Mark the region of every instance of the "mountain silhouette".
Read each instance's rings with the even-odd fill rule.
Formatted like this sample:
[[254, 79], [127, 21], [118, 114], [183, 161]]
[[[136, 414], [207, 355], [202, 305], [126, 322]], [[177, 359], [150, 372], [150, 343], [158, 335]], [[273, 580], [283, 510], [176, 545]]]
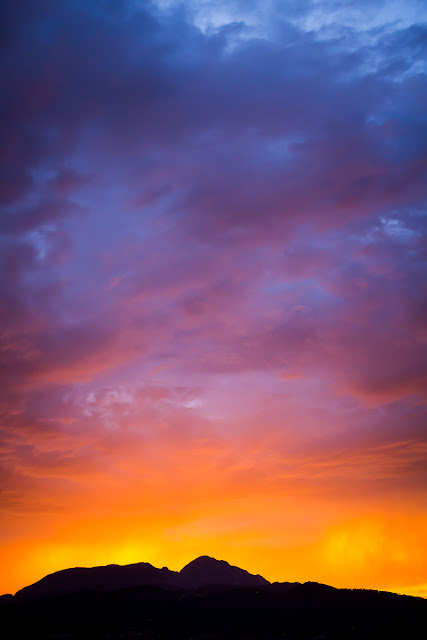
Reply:
[[15, 597], [20, 600], [24, 600], [77, 593], [85, 591], [102, 591], [140, 586], [148, 586], [180, 591], [195, 590], [210, 586], [220, 586], [225, 587], [238, 586], [255, 587], [269, 584], [267, 580], [258, 575], [253, 575], [242, 569], [235, 567], [224, 561], [220, 561], [207, 556], [201, 556], [188, 564], [179, 572], [172, 571], [165, 567], [160, 570], [148, 563], [140, 563], [122, 566], [118, 565], [112, 565], [89, 568], [73, 568], [60, 571], [46, 576], [39, 581], [18, 591]]
[[201, 556], [188, 564], [179, 572], [183, 580], [183, 584], [190, 588], [197, 589], [207, 586], [228, 586], [255, 587], [270, 584], [266, 579], [259, 575], [253, 575], [242, 569], [231, 565], [225, 561], [219, 561], [208, 556]]
[[62, 570], [46, 576], [39, 581], [22, 589], [16, 593], [15, 597], [19, 599], [30, 599], [77, 593], [84, 591], [101, 591], [147, 585], [165, 588], [181, 589], [181, 582], [179, 573], [170, 570], [165, 567], [161, 569], [156, 568], [148, 563], [138, 563], [123, 566], [119, 565], [112, 565], [89, 568], [73, 568]]
[[313, 582], [301, 583], [270, 583], [260, 576], [207, 556], [203, 556], [191, 562], [179, 572], [156, 568], [146, 562], [124, 566], [112, 565], [101, 567], [68, 569], [54, 573], [12, 595], [0, 596], [0, 637], [6, 640], [120, 640], [280, 640], [424, 640], [427, 636], [427, 600], [385, 592], [339, 589]]

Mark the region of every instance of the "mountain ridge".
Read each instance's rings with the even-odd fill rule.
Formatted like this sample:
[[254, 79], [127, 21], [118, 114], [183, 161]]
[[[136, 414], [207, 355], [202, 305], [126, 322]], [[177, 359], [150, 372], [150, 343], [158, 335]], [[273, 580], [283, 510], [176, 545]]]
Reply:
[[[369, 590], [339, 589], [314, 582], [298, 583], [272, 583], [225, 562], [202, 556], [189, 563], [177, 573], [165, 567], [158, 569], [147, 563], [66, 569], [50, 575], [17, 593], [0, 597], [0, 637], [16, 640], [35, 640], [59, 638], [63, 640], [216, 640], [385, 640], [424, 640], [427, 636], [427, 599]], [[136, 584], [143, 576], [145, 584]]]
[[[167, 567], [158, 568], [147, 562], [141, 562], [122, 565], [115, 563], [90, 567], [71, 567], [48, 574], [37, 581], [18, 590], [14, 595], [9, 593], [0, 594], [0, 602], [10, 602], [17, 599], [21, 600], [73, 594], [85, 591], [105, 591], [136, 587], [155, 587], [180, 591], [195, 591], [207, 587], [260, 587], [269, 585], [288, 590], [298, 585], [307, 587], [314, 586], [338, 589], [329, 585], [310, 581], [304, 583], [296, 582], [270, 582], [259, 574], [253, 574], [224, 560], [219, 560], [207, 555], [202, 555], [189, 562], [179, 571], [171, 570]], [[341, 591], [368, 591], [376, 593], [394, 593], [369, 589], [341, 589]], [[409, 597], [425, 599], [420, 596], [404, 596]]]
[[142, 586], [158, 587], [171, 590], [184, 591], [196, 590], [210, 586], [233, 587], [254, 587], [267, 585], [271, 583], [261, 576], [252, 574], [223, 560], [217, 560], [209, 556], [204, 555], [195, 559], [183, 567], [179, 572], [170, 570], [166, 567], [158, 568], [146, 562], [134, 563], [126, 565], [111, 564], [93, 567], [75, 567], [61, 570], [45, 576], [38, 581], [17, 591], [13, 597], [19, 600], [26, 599], [35, 599], [52, 596], [67, 595], [84, 591], [103, 591]]

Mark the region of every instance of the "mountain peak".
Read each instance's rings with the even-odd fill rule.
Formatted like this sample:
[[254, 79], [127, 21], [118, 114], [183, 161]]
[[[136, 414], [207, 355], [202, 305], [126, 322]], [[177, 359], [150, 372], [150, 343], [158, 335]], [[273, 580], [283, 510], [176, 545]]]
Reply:
[[219, 564], [226, 565], [230, 567], [231, 565], [227, 562], [223, 560], [219, 560], [207, 555], [203, 555], [196, 558], [187, 564], [181, 571], [181, 572], [185, 570], [189, 567], [203, 567], [216, 566]]
[[204, 555], [199, 557], [192, 561], [183, 568], [180, 573], [189, 587], [196, 588], [212, 585], [221, 586], [249, 586], [254, 587], [269, 584], [269, 582], [259, 575], [254, 575], [238, 567], [233, 566], [223, 560], [218, 560], [209, 556]]

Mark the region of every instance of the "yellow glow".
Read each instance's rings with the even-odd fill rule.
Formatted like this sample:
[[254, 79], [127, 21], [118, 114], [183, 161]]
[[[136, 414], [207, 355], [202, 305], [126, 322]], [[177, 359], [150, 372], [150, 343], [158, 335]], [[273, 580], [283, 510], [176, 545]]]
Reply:
[[382, 552], [385, 542], [384, 535], [378, 522], [369, 522], [365, 523], [357, 523], [351, 528], [342, 526], [332, 531], [328, 534], [324, 543], [324, 549], [325, 559], [327, 563], [333, 566], [343, 566], [347, 569], [358, 570], [363, 569], [377, 558]]
[[[252, 521], [241, 505], [235, 504], [233, 513], [219, 517], [198, 523], [194, 517], [187, 518], [174, 532], [161, 520], [151, 519], [149, 526], [146, 519], [136, 517], [124, 521], [99, 518], [79, 520], [57, 532], [54, 538], [9, 543], [0, 559], [3, 568], [0, 592], [12, 592], [39, 579], [49, 573], [72, 566], [94, 566], [113, 563], [124, 564], [147, 562], [159, 567], [164, 566], [177, 570], [199, 555], [208, 554], [264, 576], [271, 581], [317, 581], [339, 587], [387, 590], [426, 597], [426, 583], [421, 579], [427, 568], [426, 520], [418, 518], [390, 520], [367, 516], [338, 524], [331, 528], [319, 527], [309, 542], [299, 545], [290, 537], [286, 542], [286, 531], [281, 536], [282, 521], [273, 535], [271, 529], [272, 519], [267, 518], [265, 523]], [[240, 530], [237, 525], [239, 517], [243, 521]]]

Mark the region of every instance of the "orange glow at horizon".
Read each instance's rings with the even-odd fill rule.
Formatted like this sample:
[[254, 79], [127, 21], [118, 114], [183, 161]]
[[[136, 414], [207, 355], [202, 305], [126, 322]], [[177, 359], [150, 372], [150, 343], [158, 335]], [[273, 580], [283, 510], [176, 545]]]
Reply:
[[[280, 547], [278, 538], [269, 545], [269, 534], [261, 531], [230, 536], [217, 534], [200, 536], [191, 534], [192, 525], [188, 526], [188, 534], [176, 539], [168, 532], [151, 533], [149, 537], [124, 534], [122, 525], [118, 522], [116, 531], [110, 531], [111, 538], [104, 541], [102, 533], [105, 523], [99, 522], [88, 539], [87, 533], [80, 530], [69, 530], [67, 535], [61, 534], [56, 538], [30, 541], [23, 540], [6, 545], [1, 555], [2, 571], [1, 592], [14, 592], [50, 573], [74, 566], [96, 566], [108, 564], [130, 564], [136, 562], [148, 562], [158, 567], [164, 566], [178, 571], [187, 563], [199, 555], [210, 555], [262, 575], [270, 581], [295, 582], [315, 581], [341, 588], [365, 588], [390, 591], [427, 597], [426, 585], [418, 581], [427, 567], [425, 521], [397, 522], [392, 525], [396, 530], [394, 538], [385, 538], [385, 528], [377, 519], [346, 523], [325, 532], [315, 541], [307, 545]], [[91, 540], [97, 533], [100, 541]]]
[[[264, 576], [270, 581], [295, 582], [315, 581], [345, 588], [369, 588], [423, 596], [427, 596], [423, 579], [427, 571], [427, 518], [409, 509], [403, 514], [386, 506], [382, 514], [375, 503], [368, 508], [363, 502], [346, 505], [345, 497], [315, 496], [307, 492], [286, 495], [280, 487], [274, 493], [258, 480], [247, 478], [248, 494], [239, 482], [215, 481], [214, 473], [196, 465], [186, 478], [166, 474], [161, 483], [153, 474], [150, 495], [140, 495], [141, 488], [124, 482], [122, 477], [102, 493], [103, 478], [94, 481], [91, 492], [82, 501], [73, 499], [58, 511], [22, 515], [10, 513], [4, 531], [10, 530], [13, 535], [4, 539], [0, 559], [2, 569], [0, 592], [14, 592], [48, 574], [68, 567], [149, 562], [155, 566], [179, 570], [198, 555], [210, 555]], [[199, 474], [199, 485], [194, 474]]]
[[[338, 587], [386, 590], [424, 596], [427, 572], [427, 517], [420, 508], [424, 495], [410, 487], [410, 496], [404, 485], [397, 485], [390, 492], [391, 473], [397, 464], [410, 464], [418, 453], [411, 441], [394, 443], [361, 439], [343, 443], [339, 431], [329, 426], [328, 445], [313, 441], [309, 412], [302, 414], [286, 398], [290, 422], [306, 415], [306, 429], [259, 429], [256, 417], [246, 419], [244, 431], [236, 421], [227, 432], [219, 421], [206, 423], [198, 410], [174, 408], [173, 421], [155, 424], [155, 438], [150, 423], [125, 416], [120, 429], [106, 429], [103, 423], [96, 423], [91, 431], [78, 430], [80, 453], [73, 457], [74, 431], [79, 429], [79, 420], [69, 420], [55, 436], [29, 433], [27, 441], [38, 446], [39, 458], [21, 458], [16, 494], [5, 494], [2, 509], [0, 592], [14, 592], [48, 574], [68, 567], [145, 562], [178, 570], [199, 555], [210, 555], [263, 576], [270, 581], [321, 582]], [[122, 418], [123, 408], [119, 407], [117, 418]]]

